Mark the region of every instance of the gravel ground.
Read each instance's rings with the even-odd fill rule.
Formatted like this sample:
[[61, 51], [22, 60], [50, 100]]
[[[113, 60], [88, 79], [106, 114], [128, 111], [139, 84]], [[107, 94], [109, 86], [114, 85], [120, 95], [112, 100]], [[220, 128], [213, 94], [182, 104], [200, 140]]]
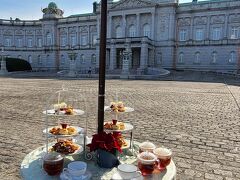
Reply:
[[[135, 112], [123, 115], [120, 119], [131, 122], [136, 128], [134, 136], [136, 140], [141, 142], [147, 140], [153, 141], [156, 145], [162, 145], [171, 148], [174, 153], [174, 161], [177, 167], [177, 180], [199, 179], [228, 180], [240, 180], [240, 112], [239, 108], [240, 102], [240, 80], [229, 77], [219, 76], [212, 74], [190, 73], [179, 72], [163, 80], [154, 81], [130, 80], [106, 80], [106, 105], [116, 96], [130, 106], [135, 107]], [[24, 156], [39, 146], [44, 144], [44, 138], [42, 131], [45, 126], [45, 120], [42, 111], [44, 110], [46, 102], [53, 93], [61, 89], [62, 85], [72, 91], [77, 91], [79, 95], [86, 99], [88, 107], [86, 117], [88, 124], [88, 136], [96, 132], [96, 125], [98, 80], [62, 80], [54, 78], [50, 79], [46, 78], [0, 78], [1, 83], [0, 88], [0, 157], [1, 161], [0, 166], [0, 180], [10, 179], [11, 180], [20, 179], [19, 167]], [[84, 126], [84, 117], [81, 119], [72, 119], [73, 123]], [[111, 115], [106, 115], [106, 120], [111, 119]], [[53, 119], [52, 124], [57, 122]]]

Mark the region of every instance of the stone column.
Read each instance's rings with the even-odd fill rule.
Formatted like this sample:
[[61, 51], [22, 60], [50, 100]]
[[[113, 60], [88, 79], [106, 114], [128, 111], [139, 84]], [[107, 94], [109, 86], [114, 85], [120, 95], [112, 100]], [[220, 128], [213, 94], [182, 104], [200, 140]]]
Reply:
[[223, 37], [224, 39], [228, 39], [228, 19], [229, 15], [227, 13], [225, 16], [224, 32]]
[[115, 42], [112, 38], [111, 42], [110, 51], [110, 64], [109, 68], [110, 70], [114, 70], [116, 66], [116, 49]]
[[0, 75], [4, 75], [3, 76], [8, 74], [8, 71], [6, 67], [6, 59], [4, 57], [4, 50], [2, 46], [1, 55], [1, 64]]
[[100, 53], [100, 49], [99, 40], [97, 40], [96, 47], [96, 68], [99, 69], [99, 60], [100, 56], [99, 58]]
[[122, 37], [126, 37], [126, 15], [123, 15], [122, 18], [123, 27], [122, 30]]
[[210, 40], [210, 26], [211, 16], [208, 16], [207, 21], [207, 26], [206, 39], [209, 40]]
[[191, 16], [190, 23], [190, 28], [189, 39], [191, 40], [195, 39], [193, 33], [193, 18]]
[[147, 66], [148, 58], [148, 46], [147, 39], [145, 36], [143, 39], [142, 37], [141, 48], [140, 63], [140, 68], [142, 72], [140, 73], [142, 74], [144, 70]]
[[141, 33], [140, 28], [140, 15], [138, 12], [137, 17], [137, 18], [136, 22], [137, 20], [136, 25], [136, 36], [138, 37], [142, 36], [141, 35], [140, 31]]
[[108, 27], [107, 30], [108, 28], [107, 33], [108, 33], [107, 38], [111, 38], [112, 36], [112, 16], [109, 15], [108, 17], [109, 21], [108, 20], [109, 24], [108, 22], [107, 26]]
[[152, 20], [151, 24], [152, 22], [151, 32], [151, 36], [154, 41], [155, 33], [155, 8], [153, 13], [152, 11]]
[[77, 38], [76, 43], [77, 47], [79, 48], [80, 43], [79, 32], [80, 32], [79, 29], [80, 29], [78, 25], [76, 28], [77, 33], [76, 40]]

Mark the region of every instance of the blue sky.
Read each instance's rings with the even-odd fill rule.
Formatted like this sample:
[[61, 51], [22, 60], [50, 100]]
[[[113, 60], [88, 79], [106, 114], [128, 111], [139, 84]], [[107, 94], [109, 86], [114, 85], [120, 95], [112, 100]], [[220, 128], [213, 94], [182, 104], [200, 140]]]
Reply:
[[[19, 18], [22, 20], [40, 19], [42, 16], [41, 8], [43, 8], [47, 7], [48, 3], [52, 1], [56, 3], [57, 4], [59, 8], [64, 10], [64, 16], [68, 16], [74, 14], [79, 14], [92, 12], [92, 3], [96, 0], [1, 0], [0, 11], [0, 19], [10, 19], [11, 16], [14, 20], [15, 18]], [[189, 2], [193, 1], [191, 0], [180, 0], [180, 3]]]

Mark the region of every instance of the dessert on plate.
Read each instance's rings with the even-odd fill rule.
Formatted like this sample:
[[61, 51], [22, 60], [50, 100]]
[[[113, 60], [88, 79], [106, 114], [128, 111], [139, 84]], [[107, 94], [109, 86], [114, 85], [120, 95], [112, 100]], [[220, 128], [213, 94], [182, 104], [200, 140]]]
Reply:
[[112, 123], [114, 122], [107, 122], [104, 124], [104, 128], [110, 130], [124, 130], [125, 128], [125, 126], [123, 122], [118, 122], [115, 124]]
[[58, 127], [54, 127], [49, 130], [50, 133], [54, 135], [74, 135], [78, 133], [75, 127], [70, 126], [66, 128]]
[[111, 102], [110, 104], [110, 108], [112, 112], [125, 112], [125, 107], [123, 103], [124, 102], [118, 101], [120, 102]]
[[64, 102], [61, 103], [52, 105], [54, 106], [55, 113], [57, 114], [64, 115], [64, 114], [69, 115], [74, 115], [73, 107], [70, 105], [68, 105]]
[[53, 151], [67, 155], [67, 154], [71, 154], [75, 152], [81, 148], [79, 145], [73, 143], [72, 140], [59, 140], [55, 145], [54, 144], [50, 150], [51, 151]]

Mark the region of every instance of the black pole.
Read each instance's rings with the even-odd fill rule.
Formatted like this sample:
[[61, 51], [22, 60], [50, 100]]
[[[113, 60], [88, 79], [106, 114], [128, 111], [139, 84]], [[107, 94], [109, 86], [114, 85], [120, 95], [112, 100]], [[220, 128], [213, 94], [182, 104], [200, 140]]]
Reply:
[[100, 47], [99, 66], [99, 86], [98, 105], [98, 133], [103, 131], [104, 123], [104, 108], [105, 90], [105, 78], [106, 54], [106, 43], [107, 25], [107, 0], [101, 0], [101, 20], [100, 39]]

